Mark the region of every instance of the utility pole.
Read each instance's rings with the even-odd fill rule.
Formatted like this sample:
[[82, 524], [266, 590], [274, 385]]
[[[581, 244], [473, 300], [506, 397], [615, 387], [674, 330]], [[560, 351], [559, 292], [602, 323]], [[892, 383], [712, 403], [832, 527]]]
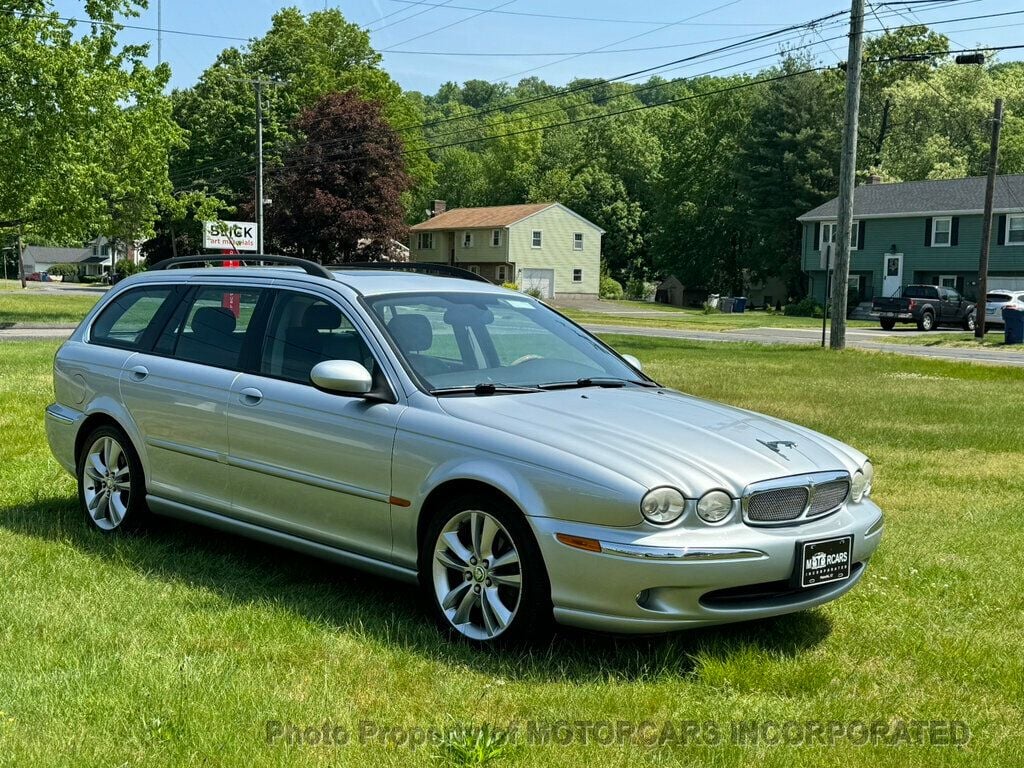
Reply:
[[979, 263], [978, 298], [975, 319], [975, 337], [979, 340], [983, 340], [985, 335], [987, 282], [994, 199], [994, 190], [998, 166], [998, 157], [1003, 109], [1003, 98], [996, 98], [994, 105], [994, 109], [990, 150], [982, 226], [982, 238]]
[[262, 255], [264, 251], [264, 207], [263, 174], [262, 103], [262, 80], [257, 77], [254, 81], [256, 105], [257, 135], [256, 139], [257, 145], [257, 158], [256, 205], [257, 253]]
[[18, 262], [20, 282], [22, 289], [26, 289], [27, 285], [25, 276], [23, 256], [23, 243], [20, 228], [17, 238], [17, 246]]
[[832, 288], [832, 312], [830, 346], [834, 350], [844, 349], [846, 345], [846, 319], [850, 261], [850, 247], [852, 230], [858, 131], [863, 38], [864, 0], [852, 0], [847, 65], [845, 120], [840, 172], [840, 185], [838, 203], [838, 226], [836, 254]]

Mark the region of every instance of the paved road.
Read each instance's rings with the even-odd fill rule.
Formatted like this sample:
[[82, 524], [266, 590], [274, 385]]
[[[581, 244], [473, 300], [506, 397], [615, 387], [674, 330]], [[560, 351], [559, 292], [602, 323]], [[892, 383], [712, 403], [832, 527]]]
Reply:
[[[820, 331], [786, 328], [754, 328], [726, 331], [707, 331], [641, 327], [607, 324], [584, 324], [585, 328], [597, 334], [617, 334], [718, 342], [749, 342], [766, 344], [820, 345]], [[927, 347], [888, 343], [884, 340], [893, 334], [873, 329], [854, 329], [847, 332], [848, 346], [854, 348], [953, 361], [1024, 367], [1024, 352], [1011, 352], [984, 349]], [[41, 340], [66, 338], [74, 330], [72, 326], [50, 327], [17, 326], [0, 330], [0, 340]], [[901, 335], [917, 334], [917, 332], [905, 331]]]
[[[807, 329], [755, 328], [727, 331], [704, 331], [641, 327], [606, 324], [584, 324], [585, 329], [598, 334], [619, 334], [720, 342], [750, 342], [768, 344], [819, 345], [821, 340], [821, 332]], [[853, 348], [893, 353], [935, 359], [1024, 367], [1024, 352], [1011, 352], [984, 349], [929, 347], [887, 343], [883, 340], [889, 335], [871, 328], [847, 331], [848, 346]]]

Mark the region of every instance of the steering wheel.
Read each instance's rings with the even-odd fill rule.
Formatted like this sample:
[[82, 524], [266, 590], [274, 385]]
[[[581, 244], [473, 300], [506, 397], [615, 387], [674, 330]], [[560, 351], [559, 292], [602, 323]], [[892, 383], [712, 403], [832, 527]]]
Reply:
[[532, 360], [539, 360], [543, 359], [540, 355], [534, 354], [527, 354], [518, 358], [510, 363], [510, 367], [514, 367]]

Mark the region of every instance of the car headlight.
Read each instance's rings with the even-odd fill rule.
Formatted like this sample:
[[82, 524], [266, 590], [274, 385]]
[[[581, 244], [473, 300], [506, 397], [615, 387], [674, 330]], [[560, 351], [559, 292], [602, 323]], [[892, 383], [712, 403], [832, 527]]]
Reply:
[[871, 462], [867, 461], [853, 476], [851, 486], [851, 496], [854, 502], [859, 502], [866, 496], [870, 495], [874, 472]]
[[730, 512], [732, 508], [733, 502], [732, 498], [726, 493], [718, 490], [707, 492], [698, 502], [697, 507], [697, 513], [702, 520], [709, 523], [717, 523], [724, 519]]
[[680, 491], [666, 486], [649, 491], [643, 498], [640, 506], [643, 517], [650, 522], [661, 525], [673, 522], [679, 518], [685, 509], [685, 499]]

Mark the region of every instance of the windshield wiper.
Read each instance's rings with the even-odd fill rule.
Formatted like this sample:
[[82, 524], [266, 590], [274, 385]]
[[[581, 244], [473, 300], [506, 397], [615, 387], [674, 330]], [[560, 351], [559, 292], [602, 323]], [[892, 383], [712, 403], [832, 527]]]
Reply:
[[637, 380], [631, 380], [607, 377], [585, 377], [573, 381], [555, 382], [539, 385], [543, 389], [547, 390], [594, 387], [609, 388], [619, 388], [623, 387], [627, 384], [634, 384], [646, 387], [653, 387], [658, 386], [652, 382]]
[[478, 396], [485, 396], [497, 394], [509, 394], [535, 392], [543, 391], [540, 387], [532, 386], [526, 386], [506, 385], [498, 383], [477, 383], [479, 384], [431, 389], [430, 394], [437, 396], [464, 394], [472, 394]]

